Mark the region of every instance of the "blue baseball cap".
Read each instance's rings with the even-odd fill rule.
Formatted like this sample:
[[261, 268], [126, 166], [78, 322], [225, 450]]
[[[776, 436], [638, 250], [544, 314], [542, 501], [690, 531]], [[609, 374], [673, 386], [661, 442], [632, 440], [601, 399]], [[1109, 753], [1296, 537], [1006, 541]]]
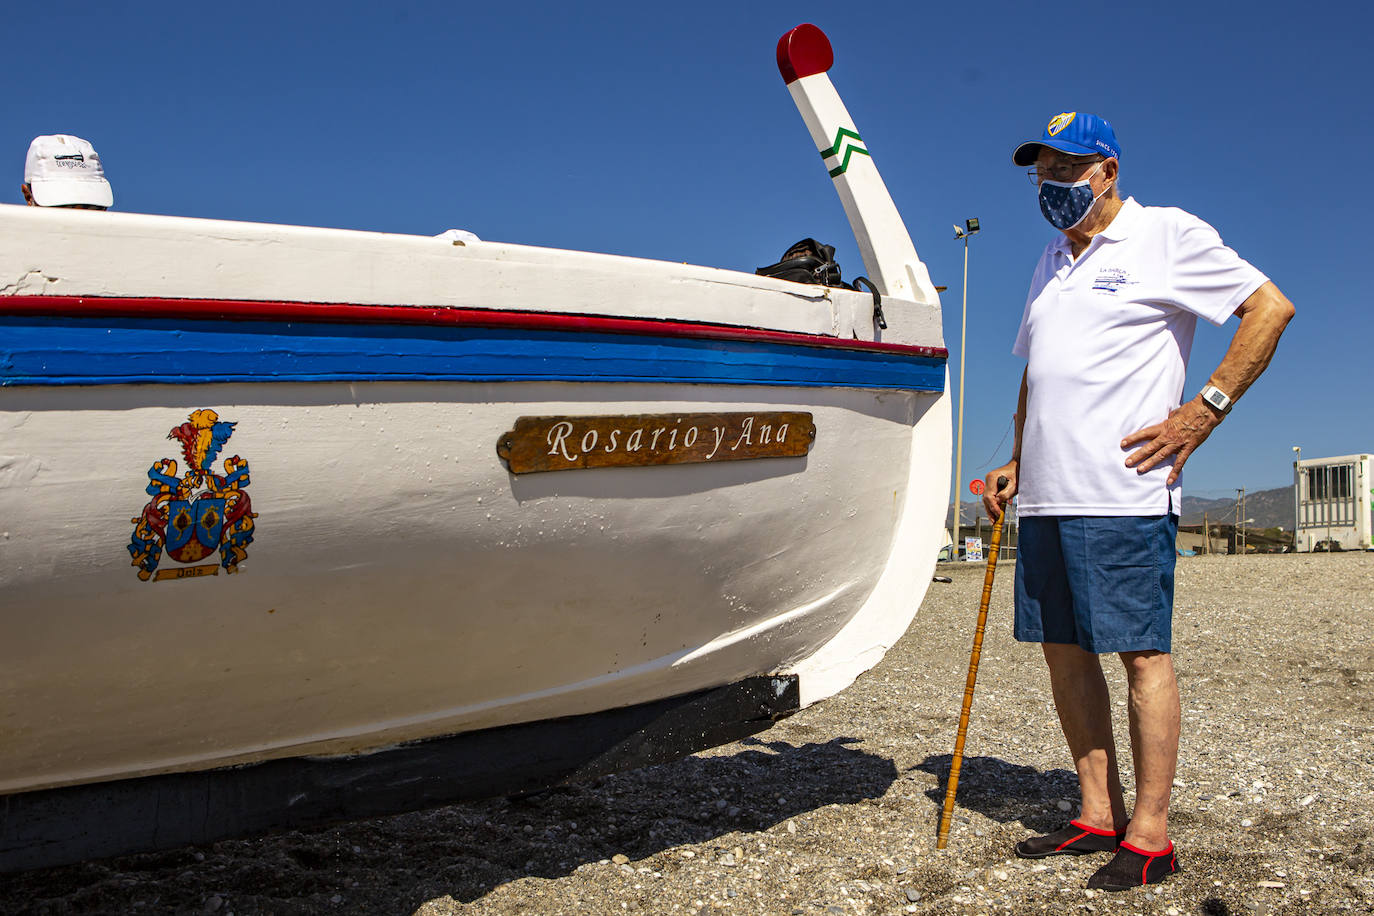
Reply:
[[1120, 159], [1120, 147], [1110, 122], [1093, 114], [1074, 112], [1065, 112], [1057, 115], [1049, 121], [1040, 140], [1026, 141], [1017, 146], [1013, 154], [1013, 162], [1019, 166], [1029, 166], [1034, 164], [1041, 147], [1047, 147], [1072, 155], [1101, 155], [1105, 157]]

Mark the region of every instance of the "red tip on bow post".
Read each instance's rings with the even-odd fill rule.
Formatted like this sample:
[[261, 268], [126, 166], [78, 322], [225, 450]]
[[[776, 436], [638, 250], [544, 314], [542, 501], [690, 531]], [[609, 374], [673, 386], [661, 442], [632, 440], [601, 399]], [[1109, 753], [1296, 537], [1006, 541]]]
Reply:
[[788, 85], [803, 77], [825, 72], [833, 65], [834, 59], [831, 44], [822, 30], [813, 24], [806, 23], [793, 28], [780, 38], [777, 47], [777, 65], [784, 80]]

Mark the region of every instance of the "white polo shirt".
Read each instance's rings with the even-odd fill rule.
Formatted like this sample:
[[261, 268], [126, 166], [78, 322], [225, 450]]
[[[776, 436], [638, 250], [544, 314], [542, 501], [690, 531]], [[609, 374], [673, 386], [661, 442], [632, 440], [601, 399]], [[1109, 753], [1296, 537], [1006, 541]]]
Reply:
[[1177, 208], [1144, 207], [1129, 197], [1111, 223], [1075, 261], [1064, 235], [1047, 246], [1036, 268], [1013, 352], [1027, 360], [1028, 399], [1019, 472], [1018, 512], [1023, 515], [1149, 516], [1181, 511], [1181, 481], [1166, 487], [1171, 460], [1142, 475], [1123, 463], [1135, 449], [1122, 450], [1119, 442], [1130, 433], [1159, 422], [1180, 405], [1187, 364], [1198, 316], [1220, 326], [1267, 278], [1228, 247], [1209, 224]]

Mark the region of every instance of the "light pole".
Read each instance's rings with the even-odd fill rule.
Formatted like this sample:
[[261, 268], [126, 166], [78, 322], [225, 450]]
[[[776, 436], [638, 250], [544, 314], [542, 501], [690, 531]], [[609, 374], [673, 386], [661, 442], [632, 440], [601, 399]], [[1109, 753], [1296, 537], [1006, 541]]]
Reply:
[[960, 528], [960, 499], [962, 483], [962, 442], [964, 391], [964, 382], [966, 357], [967, 295], [969, 244], [969, 238], [980, 231], [979, 219], [970, 218], [965, 221], [964, 227], [954, 226], [955, 238], [964, 240], [963, 299], [961, 325], [958, 419], [955, 478], [953, 490], [953, 528], [952, 559], [958, 559]]
[[1293, 552], [1298, 553], [1298, 535], [1301, 516], [1301, 470], [1300, 466], [1301, 458], [1301, 448], [1293, 445], [1292, 450], [1295, 454], [1294, 467], [1294, 502], [1295, 520], [1293, 532]]
[[1245, 513], [1245, 488], [1238, 488], [1236, 502], [1236, 524], [1234, 534], [1237, 550], [1240, 555], [1245, 555], [1245, 527], [1246, 521], [1243, 517]]

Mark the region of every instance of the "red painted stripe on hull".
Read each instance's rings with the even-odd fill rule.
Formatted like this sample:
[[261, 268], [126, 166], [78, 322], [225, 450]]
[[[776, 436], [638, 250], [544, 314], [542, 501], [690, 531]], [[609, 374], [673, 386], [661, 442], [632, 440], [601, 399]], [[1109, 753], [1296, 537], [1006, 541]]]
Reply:
[[441, 307], [203, 299], [181, 299], [56, 296], [0, 296], [0, 314], [75, 318], [118, 317], [202, 320], [243, 320], [492, 327], [552, 331], [573, 331], [760, 342], [898, 354], [947, 359], [947, 349], [704, 323], [567, 314]]

